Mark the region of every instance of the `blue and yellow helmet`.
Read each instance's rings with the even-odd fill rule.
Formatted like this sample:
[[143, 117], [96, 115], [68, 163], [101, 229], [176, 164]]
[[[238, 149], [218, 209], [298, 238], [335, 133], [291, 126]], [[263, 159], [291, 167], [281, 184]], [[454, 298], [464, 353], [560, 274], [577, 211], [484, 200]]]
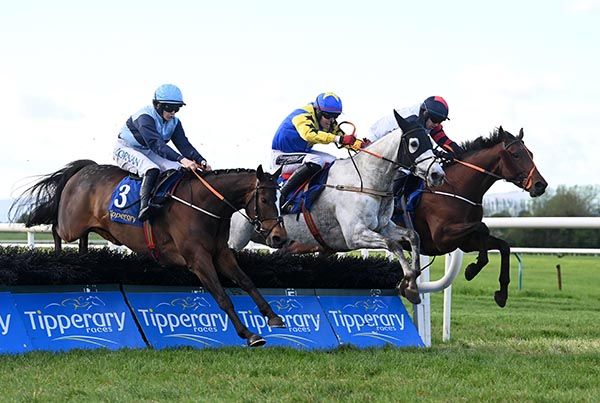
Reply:
[[163, 104], [167, 104], [186, 105], [183, 101], [182, 93], [180, 89], [176, 86], [172, 84], [163, 84], [156, 89], [153, 100]]
[[320, 111], [325, 112], [337, 114], [342, 114], [342, 102], [339, 96], [332, 92], [326, 92], [318, 95], [316, 99], [316, 105]]

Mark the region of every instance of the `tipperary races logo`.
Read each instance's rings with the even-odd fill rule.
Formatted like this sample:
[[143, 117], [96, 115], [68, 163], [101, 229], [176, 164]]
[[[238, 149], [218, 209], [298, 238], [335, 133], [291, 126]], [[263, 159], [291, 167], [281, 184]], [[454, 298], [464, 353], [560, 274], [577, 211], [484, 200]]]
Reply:
[[389, 306], [382, 300], [378, 298], [369, 298], [365, 299], [360, 299], [351, 304], [346, 304], [341, 309], [328, 311], [333, 325], [337, 328], [342, 328], [351, 336], [355, 336], [375, 339], [391, 343], [400, 341], [400, 339], [389, 334], [404, 330], [404, 315], [394, 312], [390, 312]]
[[48, 303], [41, 309], [25, 311], [26, 322], [34, 332], [41, 332], [53, 341], [75, 341], [102, 347], [120, 344], [104, 337], [99, 337], [100, 334], [110, 334], [123, 331], [125, 326], [126, 312], [97, 312], [107, 305], [100, 297], [91, 294], [72, 298], [66, 298], [56, 302]]

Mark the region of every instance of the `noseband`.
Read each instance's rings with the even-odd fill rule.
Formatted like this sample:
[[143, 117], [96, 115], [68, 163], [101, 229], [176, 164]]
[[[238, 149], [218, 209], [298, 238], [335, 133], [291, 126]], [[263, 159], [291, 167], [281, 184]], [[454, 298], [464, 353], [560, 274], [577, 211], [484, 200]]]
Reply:
[[525, 146], [523, 141], [518, 138], [514, 138], [516, 139], [504, 146], [504, 151], [508, 153], [508, 149], [513, 145], [518, 143], [522, 144], [525, 151], [531, 162], [532, 166], [531, 170], [526, 174], [522, 173], [517, 175], [516, 179], [504, 179], [513, 183], [518, 186], [528, 191], [533, 184], [533, 176], [534, 172], [537, 168], [533, 160], [529, 151]]

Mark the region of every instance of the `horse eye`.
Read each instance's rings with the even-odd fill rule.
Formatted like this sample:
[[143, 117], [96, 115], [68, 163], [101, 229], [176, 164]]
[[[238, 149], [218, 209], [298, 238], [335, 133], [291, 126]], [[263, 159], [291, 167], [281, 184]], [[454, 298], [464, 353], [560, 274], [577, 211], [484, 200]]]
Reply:
[[260, 199], [261, 203], [267, 204], [265, 203], [267, 203], [267, 199], [263, 197], [261, 197], [261, 201]]
[[409, 142], [409, 152], [412, 153], [416, 152], [418, 149], [420, 144], [419, 140], [415, 138], [416, 139], [411, 139]]

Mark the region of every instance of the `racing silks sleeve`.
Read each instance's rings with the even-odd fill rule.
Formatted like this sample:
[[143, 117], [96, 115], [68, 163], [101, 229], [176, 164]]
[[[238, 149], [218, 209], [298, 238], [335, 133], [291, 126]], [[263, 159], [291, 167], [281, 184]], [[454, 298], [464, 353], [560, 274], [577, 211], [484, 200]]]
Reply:
[[292, 122], [299, 134], [301, 138], [309, 143], [314, 144], [318, 143], [323, 144], [327, 144], [335, 141], [338, 135], [343, 134], [335, 122], [331, 133], [319, 130], [318, 126], [315, 122], [315, 117], [309, 112], [299, 114], [292, 118]]

